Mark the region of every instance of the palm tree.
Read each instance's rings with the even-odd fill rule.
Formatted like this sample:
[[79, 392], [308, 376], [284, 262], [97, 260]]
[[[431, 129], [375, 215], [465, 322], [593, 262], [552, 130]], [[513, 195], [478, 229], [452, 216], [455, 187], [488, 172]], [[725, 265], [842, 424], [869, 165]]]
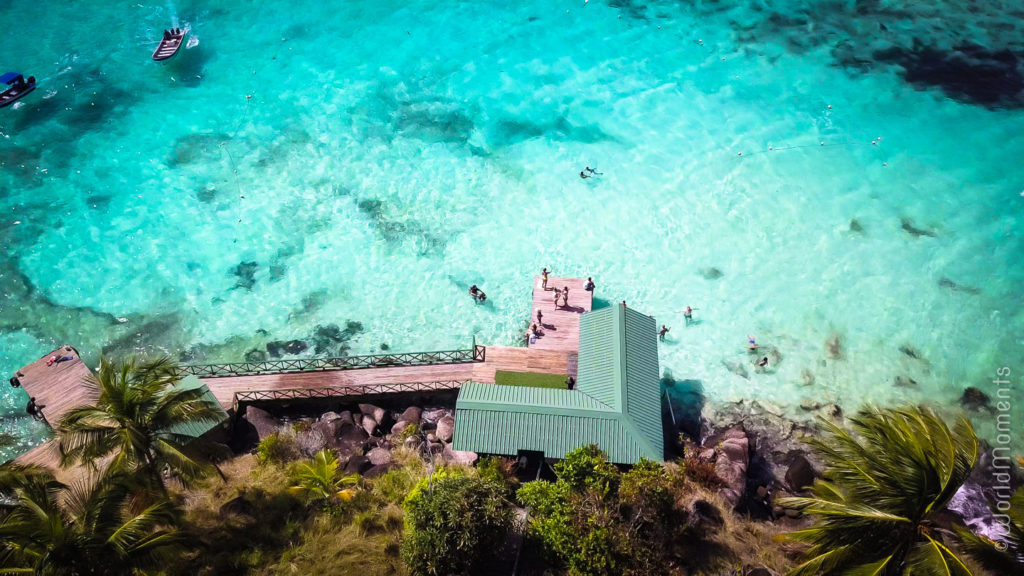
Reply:
[[93, 467], [109, 458], [108, 470], [136, 473], [149, 480], [153, 485], [166, 494], [163, 473], [167, 469], [183, 484], [187, 485], [218, 470], [199, 455], [202, 443], [187, 446], [194, 438], [176, 431], [191, 423], [205, 424], [218, 422], [219, 408], [205, 398], [203, 390], [175, 388], [180, 370], [168, 357], [162, 357], [152, 360], [130, 357], [120, 363], [102, 359], [98, 373], [90, 376], [86, 383], [97, 395], [95, 405], [73, 408], [61, 418], [57, 428], [62, 467], [78, 463]]
[[183, 549], [190, 539], [186, 534], [175, 529], [178, 516], [176, 508], [167, 500], [148, 505], [141, 504], [127, 478], [109, 474], [97, 482], [67, 486], [55, 480], [50, 473], [41, 469], [5, 465], [0, 473], [0, 490], [14, 502], [0, 517], [0, 573], [69, 576], [107, 576], [137, 574], [150, 567], [155, 567], [163, 555]]
[[291, 470], [290, 475], [294, 485], [288, 489], [294, 494], [305, 497], [310, 502], [324, 502], [330, 507], [343, 501], [351, 500], [355, 493], [354, 488], [342, 488], [356, 485], [359, 480], [359, 474], [342, 475], [337, 458], [331, 450], [325, 449], [315, 454], [314, 458], [308, 461], [297, 463]]
[[791, 571], [789, 576], [807, 576], [821, 574], [857, 574], [887, 576], [918, 574], [969, 575], [970, 571], [947, 545], [934, 520], [970, 474], [978, 458], [978, 440], [970, 423], [963, 417], [958, 418], [952, 430], [930, 409], [922, 406], [900, 409], [867, 408], [851, 419], [854, 434], [826, 422], [825, 437], [809, 442], [826, 462], [825, 479], [816, 481], [811, 490], [813, 497], [780, 499], [781, 505], [803, 511], [816, 519], [814, 527], [789, 533], [786, 538], [809, 544], [808, 560]]
[[1024, 574], [1024, 487], [1017, 490], [1010, 500], [1009, 509], [1004, 512], [993, 510], [993, 515], [1004, 515], [1008, 521], [1005, 525], [1006, 532], [999, 543], [977, 535], [964, 528], [956, 528], [957, 533], [961, 540], [961, 544], [966, 553], [977, 561], [981, 566], [995, 574]]

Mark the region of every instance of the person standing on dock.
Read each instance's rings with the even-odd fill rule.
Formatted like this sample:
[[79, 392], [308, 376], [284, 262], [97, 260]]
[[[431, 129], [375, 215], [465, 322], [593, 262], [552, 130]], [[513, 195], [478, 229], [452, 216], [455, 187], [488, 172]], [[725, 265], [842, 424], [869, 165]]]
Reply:
[[555, 289], [554, 298], [554, 305], [556, 309], [559, 307], [559, 300], [561, 296], [561, 291], [560, 289], [556, 287]]
[[542, 289], [546, 291], [547, 289], [548, 275], [549, 275], [548, 271], [545, 266], [542, 270]]
[[567, 286], [563, 288], [563, 307], [568, 308], [568, 303], [569, 289]]
[[537, 311], [537, 324], [541, 326], [543, 326], [542, 318], [543, 316], [542, 312], [539, 308]]
[[587, 291], [593, 292], [594, 291], [596, 286], [591, 277], [588, 277], [588, 280], [584, 288]]

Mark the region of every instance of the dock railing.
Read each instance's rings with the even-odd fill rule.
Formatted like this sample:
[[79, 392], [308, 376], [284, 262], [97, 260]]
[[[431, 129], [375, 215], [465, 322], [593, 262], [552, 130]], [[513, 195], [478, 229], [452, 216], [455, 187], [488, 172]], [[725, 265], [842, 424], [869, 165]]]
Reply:
[[376, 355], [363, 355], [327, 358], [290, 359], [253, 362], [196, 365], [187, 365], [182, 367], [181, 375], [193, 375], [204, 378], [319, 371], [329, 371], [385, 367], [393, 367], [481, 362], [485, 361], [486, 350], [484, 346], [476, 345], [474, 340], [473, 348], [447, 351], [401, 353]]
[[409, 392], [416, 393], [451, 390], [458, 390], [469, 380], [453, 381], [412, 382], [404, 383], [383, 383], [360, 385], [351, 385], [316, 388], [299, 388], [245, 391], [236, 393], [234, 397], [234, 405], [237, 411], [239, 404], [266, 401], [315, 399], [377, 395]]

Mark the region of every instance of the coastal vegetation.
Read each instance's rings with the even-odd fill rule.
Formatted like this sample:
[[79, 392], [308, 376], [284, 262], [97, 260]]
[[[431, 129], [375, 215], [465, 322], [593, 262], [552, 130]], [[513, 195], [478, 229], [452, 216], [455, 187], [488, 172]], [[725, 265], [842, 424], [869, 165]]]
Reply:
[[[216, 410], [197, 391], [176, 387], [178, 368], [170, 361], [130, 358], [122, 362], [104, 360], [93, 384], [98, 392], [95, 404], [69, 412], [56, 429], [65, 473], [76, 472], [77, 480], [62, 485], [49, 471], [9, 464], [0, 469], [0, 571], [4, 573], [89, 575], [148, 574], [167, 576], [326, 574], [460, 575], [517, 573], [524, 575], [782, 574], [973, 575], [1019, 573], [1024, 517], [1024, 491], [1013, 496], [1004, 546], [970, 532], [948, 514], [948, 504], [976, 466], [982, 449], [972, 427], [961, 417], [951, 427], [928, 408], [866, 409], [850, 418], [848, 427], [825, 421], [807, 456], [822, 464], [823, 472], [806, 485], [786, 477], [792, 497], [776, 498], [769, 518], [755, 519], [736, 498], [736, 477], [721, 477], [736, 467], [722, 460], [744, 442], [729, 433], [717, 444], [687, 445], [685, 457], [665, 463], [643, 460], [631, 467], [615, 466], [597, 446], [581, 446], [551, 467], [521, 469], [517, 461], [491, 456], [472, 466], [428, 447], [426, 420], [404, 418], [375, 440], [374, 457], [385, 455], [384, 462], [355, 473], [348, 462], [364, 455], [346, 448], [310, 449], [306, 441], [322, 422], [281, 425], [232, 457], [218, 444], [181, 431], [216, 419]], [[767, 501], [772, 495], [759, 488], [753, 496]]]
[[791, 540], [810, 544], [807, 560], [791, 572], [791, 576], [810, 576], [823, 573], [904, 574], [971, 574], [970, 570], [955, 550], [950, 533], [939, 528], [938, 517], [974, 469], [979, 453], [978, 440], [970, 423], [961, 416], [951, 430], [932, 410], [922, 407], [902, 409], [866, 409], [850, 419], [852, 432], [826, 422], [825, 437], [809, 441], [827, 463], [823, 478], [814, 483], [811, 497], [783, 498], [780, 503], [815, 517], [815, 526], [787, 534]]

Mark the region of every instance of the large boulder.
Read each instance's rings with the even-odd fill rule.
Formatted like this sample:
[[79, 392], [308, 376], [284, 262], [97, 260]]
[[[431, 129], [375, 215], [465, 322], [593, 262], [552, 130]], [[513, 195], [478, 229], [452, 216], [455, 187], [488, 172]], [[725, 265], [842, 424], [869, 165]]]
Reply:
[[369, 417], [373, 419], [376, 423], [380, 424], [384, 422], [384, 418], [387, 413], [383, 408], [370, 404], [359, 404], [358, 407], [364, 418]]
[[750, 460], [750, 443], [745, 430], [741, 427], [735, 427], [727, 430], [719, 437], [719, 441], [716, 447], [717, 457], [715, 463], [715, 472], [725, 485], [721, 492], [724, 499], [733, 507], [738, 506], [742, 500], [747, 480], [747, 471]]
[[337, 419], [324, 421], [326, 420], [321, 419], [310, 426], [310, 430], [315, 430], [320, 433], [328, 445], [334, 447], [336, 444], [335, 440], [343, 424], [341, 420]]
[[273, 416], [264, 410], [253, 406], [246, 407], [245, 419], [252, 425], [256, 432], [260, 441], [273, 434], [281, 431], [281, 423]]
[[362, 415], [361, 425], [364, 430], [368, 435], [373, 436], [377, 431], [379, 422], [371, 416], [366, 415]]
[[816, 472], [811, 464], [803, 454], [797, 453], [788, 468], [785, 477], [786, 483], [790, 491], [795, 492], [799, 492], [812, 485], [816, 476]]
[[357, 454], [349, 458], [344, 468], [344, 472], [347, 474], [363, 474], [371, 465], [368, 459], [362, 454]]
[[393, 425], [391, 429], [391, 434], [398, 436], [402, 434], [405, 429], [414, 424], [407, 421], [400, 420]]
[[338, 420], [351, 424], [355, 424], [352, 412], [350, 411], [344, 411], [338, 414]]
[[427, 424], [436, 425], [441, 418], [452, 415], [452, 411], [450, 408], [436, 407], [432, 407], [430, 408], [425, 408], [421, 414], [421, 422]]
[[370, 449], [366, 454], [366, 457], [372, 465], [377, 466], [391, 462], [392, 458], [390, 451], [379, 447]]
[[415, 406], [409, 406], [397, 419], [397, 421], [403, 421], [412, 423], [418, 425], [420, 424], [422, 412], [422, 408]]
[[975, 411], [983, 409], [991, 409], [989, 396], [977, 387], [971, 386], [965, 388], [960, 399], [961, 405], [968, 410]]
[[[338, 453], [340, 459], [349, 458], [356, 454], [362, 454], [364, 450], [364, 444], [370, 436], [363, 429], [352, 423], [345, 422], [339, 427], [332, 446]], [[328, 439], [329, 444], [332, 439]]]
[[442, 460], [446, 462], [460, 465], [471, 466], [475, 464], [479, 458], [477, 453], [469, 451], [460, 451], [454, 450], [447, 446], [445, 446], [441, 452]]
[[373, 466], [365, 470], [362, 475], [365, 478], [371, 479], [379, 476], [399, 466], [393, 462], [388, 462], [383, 464]]
[[446, 443], [451, 442], [454, 434], [455, 421], [453, 417], [446, 415], [437, 421], [437, 426], [435, 434], [438, 439]]
[[298, 433], [296, 437], [296, 442], [301, 452], [308, 457], [312, 456], [321, 450], [327, 447], [327, 440], [323, 433], [317, 428], [311, 427]]
[[337, 412], [329, 411], [322, 414], [319, 419], [321, 421], [328, 422], [336, 420], [341, 417]]

